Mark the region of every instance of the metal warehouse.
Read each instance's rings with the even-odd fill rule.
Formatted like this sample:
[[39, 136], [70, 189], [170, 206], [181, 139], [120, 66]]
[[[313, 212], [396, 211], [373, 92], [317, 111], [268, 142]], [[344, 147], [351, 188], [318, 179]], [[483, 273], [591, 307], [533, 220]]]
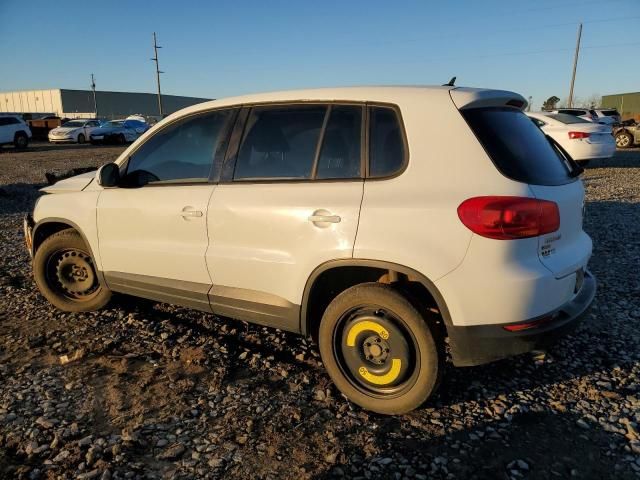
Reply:
[[[13, 113], [30, 114], [34, 119], [46, 115], [53, 115], [64, 118], [89, 118], [96, 117], [110, 119], [120, 118], [134, 114], [138, 114], [148, 117], [159, 118], [158, 105], [158, 98], [156, 94], [145, 93], [96, 91], [95, 105], [92, 90], [50, 89], [48, 90], [32, 90], [0, 93], [0, 113]], [[210, 99], [202, 98], [168, 95], [162, 94], [162, 100], [164, 115], [169, 114], [188, 106], [207, 101]]]
[[632, 118], [636, 120], [640, 121], [640, 92], [629, 92], [631, 93], [626, 93], [607, 95], [602, 96], [602, 106], [606, 108], [616, 108], [621, 115], [623, 119], [628, 119]]

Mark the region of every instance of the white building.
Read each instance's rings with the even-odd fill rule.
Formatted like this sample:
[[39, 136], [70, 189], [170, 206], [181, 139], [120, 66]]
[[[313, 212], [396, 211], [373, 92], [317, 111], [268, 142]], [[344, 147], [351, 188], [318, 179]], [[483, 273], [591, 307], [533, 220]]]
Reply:
[[[91, 118], [95, 117], [111, 119], [125, 117], [132, 114], [140, 114], [146, 117], [159, 118], [157, 94], [145, 93], [97, 91], [96, 92], [97, 116], [94, 107], [93, 92], [88, 90], [50, 89], [48, 90], [35, 90], [8, 92], [0, 93], [0, 113], [10, 113], [31, 114], [32, 118], [37, 118], [46, 115], [54, 115], [64, 118]], [[206, 101], [211, 99], [168, 95], [162, 94], [163, 111], [165, 115], [172, 113], [185, 107]]]

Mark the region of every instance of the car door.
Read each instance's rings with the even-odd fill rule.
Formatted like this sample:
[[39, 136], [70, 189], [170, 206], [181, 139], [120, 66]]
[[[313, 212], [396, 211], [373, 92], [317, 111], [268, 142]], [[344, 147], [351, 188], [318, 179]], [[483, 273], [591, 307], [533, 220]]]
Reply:
[[98, 122], [94, 121], [89, 121], [85, 124], [84, 131], [85, 137], [87, 140], [90, 139], [91, 132], [98, 126]]
[[299, 330], [299, 309], [305, 284], [315, 268], [329, 260], [352, 257], [363, 191], [362, 168], [363, 109], [361, 105], [306, 105], [259, 106], [243, 110], [233, 134], [222, 180], [212, 195], [208, 212], [208, 227], [210, 242], [207, 252], [207, 263], [213, 284], [211, 292], [212, 309], [216, 313], [294, 331]]
[[13, 131], [9, 123], [9, 117], [0, 117], [0, 144], [9, 143], [13, 141], [13, 137], [12, 133]]
[[210, 180], [214, 158], [225, 154], [226, 140], [234, 111], [228, 109], [204, 113], [174, 121], [155, 133], [134, 151], [123, 167], [119, 187], [105, 189], [98, 197], [97, 218], [100, 254], [106, 282], [113, 290], [209, 310], [207, 295], [211, 282], [205, 260], [208, 239], [206, 210], [215, 186]]

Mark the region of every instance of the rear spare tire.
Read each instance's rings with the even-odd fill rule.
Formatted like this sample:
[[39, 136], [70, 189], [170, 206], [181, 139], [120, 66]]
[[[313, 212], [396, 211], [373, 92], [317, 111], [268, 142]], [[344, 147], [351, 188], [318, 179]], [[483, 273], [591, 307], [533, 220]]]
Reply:
[[438, 385], [442, 369], [443, 356], [439, 350], [430, 322], [421, 314], [407, 298], [391, 286], [378, 283], [366, 283], [349, 288], [337, 296], [326, 309], [321, 321], [318, 340], [323, 363], [338, 389], [355, 403], [366, 409], [383, 414], [402, 414], [417, 408], [428, 399]]

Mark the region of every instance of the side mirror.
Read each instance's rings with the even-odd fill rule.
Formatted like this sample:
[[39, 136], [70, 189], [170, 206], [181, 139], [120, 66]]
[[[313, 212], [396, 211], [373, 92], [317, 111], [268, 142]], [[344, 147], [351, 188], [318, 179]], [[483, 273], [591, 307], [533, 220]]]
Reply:
[[120, 181], [120, 175], [119, 166], [115, 163], [108, 163], [99, 168], [97, 175], [97, 183], [101, 186], [106, 188], [111, 187], [117, 187]]

